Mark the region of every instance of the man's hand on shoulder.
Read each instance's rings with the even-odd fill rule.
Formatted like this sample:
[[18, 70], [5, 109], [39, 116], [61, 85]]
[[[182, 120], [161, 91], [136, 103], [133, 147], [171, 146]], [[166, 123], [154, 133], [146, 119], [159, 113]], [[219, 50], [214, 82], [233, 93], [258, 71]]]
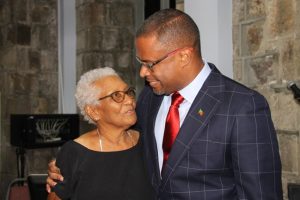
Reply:
[[47, 182], [46, 187], [47, 192], [50, 193], [51, 191], [51, 187], [54, 187], [57, 183], [57, 181], [63, 181], [63, 177], [60, 172], [60, 170], [56, 165], [56, 160], [51, 160], [48, 165], [48, 176], [46, 182]]

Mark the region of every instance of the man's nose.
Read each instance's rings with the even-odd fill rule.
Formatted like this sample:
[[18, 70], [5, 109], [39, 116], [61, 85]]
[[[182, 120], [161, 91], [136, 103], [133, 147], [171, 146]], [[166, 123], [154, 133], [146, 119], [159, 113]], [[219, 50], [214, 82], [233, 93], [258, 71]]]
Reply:
[[149, 75], [150, 71], [149, 68], [144, 65], [141, 65], [140, 72], [140, 77], [143, 78], [144, 78]]

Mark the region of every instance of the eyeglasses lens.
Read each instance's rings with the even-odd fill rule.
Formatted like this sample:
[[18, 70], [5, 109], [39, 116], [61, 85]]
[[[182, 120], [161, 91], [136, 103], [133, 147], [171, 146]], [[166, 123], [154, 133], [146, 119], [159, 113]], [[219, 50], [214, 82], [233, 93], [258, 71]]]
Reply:
[[134, 98], [135, 96], [135, 92], [134, 88], [129, 88], [128, 90], [124, 92], [125, 91], [120, 91], [114, 92], [111, 96], [115, 102], [116, 101], [117, 103], [121, 103], [125, 98], [125, 95], [126, 93], [129, 97]]

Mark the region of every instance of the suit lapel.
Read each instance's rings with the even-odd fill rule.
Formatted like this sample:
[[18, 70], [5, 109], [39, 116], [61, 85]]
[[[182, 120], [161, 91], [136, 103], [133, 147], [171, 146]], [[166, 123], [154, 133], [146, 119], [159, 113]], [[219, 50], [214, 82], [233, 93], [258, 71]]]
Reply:
[[177, 137], [172, 147], [172, 149], [165, 167], [162, 174], [162, 179], [161, 190], [163, 190], [168, 180], [172, 174], [179, 163], [186, 154], [195, 138], [199, 135], [206, 126], [220, 104], [223, 95], [222, 91], [224, 90], [221, 75], [217, 69], [213, 67], [212, 71], [200, 90], [192, 104], [190, 109], [181, 127]]

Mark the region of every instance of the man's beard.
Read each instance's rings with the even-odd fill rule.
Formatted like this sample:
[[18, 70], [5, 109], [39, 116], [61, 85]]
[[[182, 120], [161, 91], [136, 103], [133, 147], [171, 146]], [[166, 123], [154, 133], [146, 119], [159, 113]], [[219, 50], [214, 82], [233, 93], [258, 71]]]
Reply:
[[152, 92], [153, 90], [154, 94], [159, 95], [164, 95], [166, 93], [163, 91], [156, 91], [156, 90], [152, 88]]

